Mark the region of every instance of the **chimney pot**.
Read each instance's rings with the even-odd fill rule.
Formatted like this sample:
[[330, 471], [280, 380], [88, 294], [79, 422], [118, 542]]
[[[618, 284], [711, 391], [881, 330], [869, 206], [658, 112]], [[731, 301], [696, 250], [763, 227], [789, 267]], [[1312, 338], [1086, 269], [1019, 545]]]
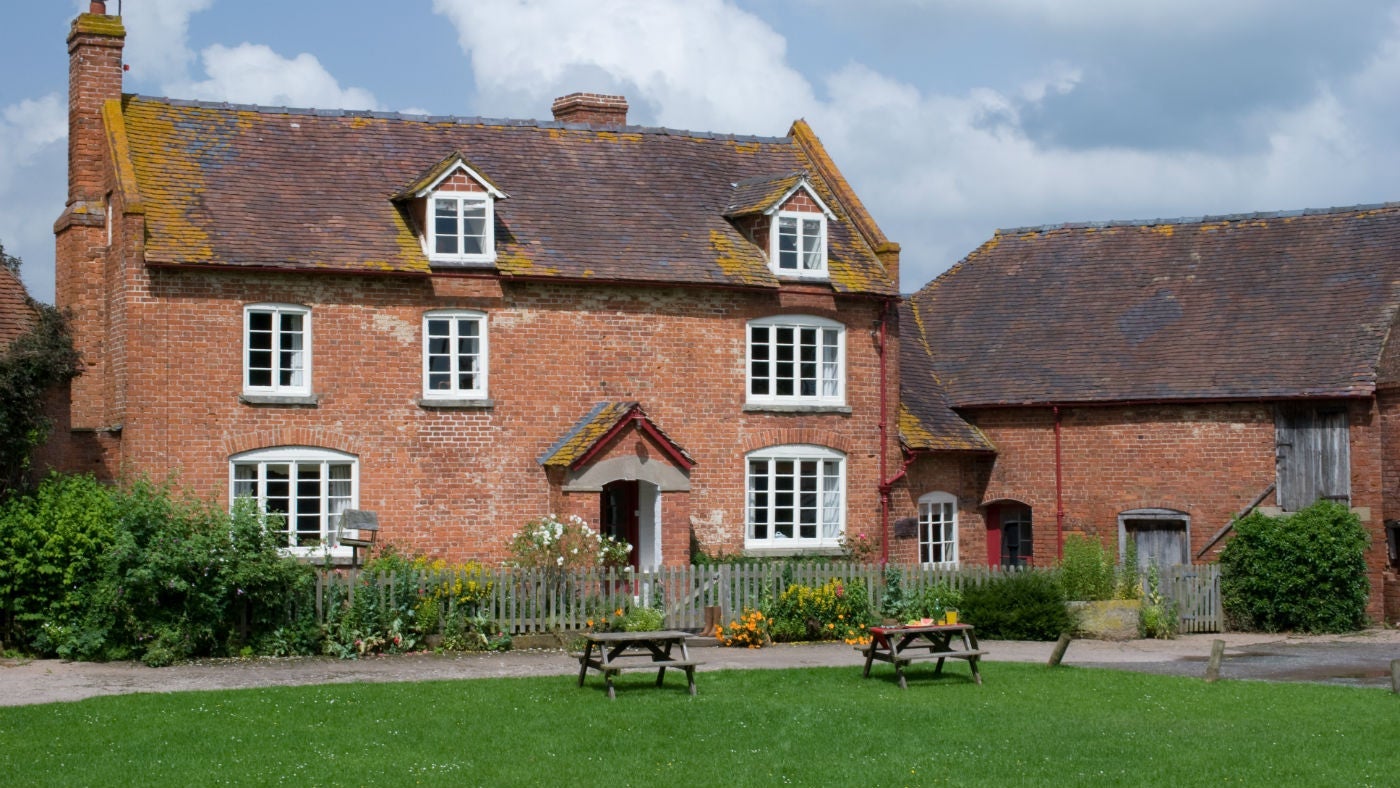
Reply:
[[580, 123], [596, 126], [625, 126], [627, 122], [628, 103], [624, 96], [587, 93], [573, 93], [555, 99], [552, 105], [554, 119], [561, 122]]
[[89, 13], [99, 15], [106, 15], [106, 4], [105, 0], [93, 0], [90, 4]]

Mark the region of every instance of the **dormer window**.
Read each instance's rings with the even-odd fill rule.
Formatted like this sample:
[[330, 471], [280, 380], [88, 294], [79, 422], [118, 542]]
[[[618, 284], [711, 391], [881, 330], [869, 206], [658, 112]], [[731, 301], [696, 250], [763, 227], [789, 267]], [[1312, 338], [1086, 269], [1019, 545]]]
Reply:
[[431, 221], [429, 229], [429, 243], [432, 259], [450, 261], [494, 260], [494, 234], [492, 230], [492, 206], [490, 197], [486, 192], [466, 193], [439, 192], [431, 198]]
[[493, 264], [496, 258], [494, 225], [495, 221], [495, 203], [507, 197], [457, 152], [429, 169], [393, 199], [405, 207], [419, 229], [424, 252], [432, 264]]
[[805, 170], [776, 175], [758, 176], [734, 182], [731, 200], [724, 213], [746, 237], [761, 247], [766, 247], [769, 269], [780, 278], [826, 279], [828, 275], [828, 227], [837, 217], [821, 198]]
[[802, 276], [825, 276], [827, 271], [826, 256], [826, 217], [820, 213], [782, 211], [777, 214], [773, 235], [774, 249], [771, 256], [776, 262], [777, 273]]

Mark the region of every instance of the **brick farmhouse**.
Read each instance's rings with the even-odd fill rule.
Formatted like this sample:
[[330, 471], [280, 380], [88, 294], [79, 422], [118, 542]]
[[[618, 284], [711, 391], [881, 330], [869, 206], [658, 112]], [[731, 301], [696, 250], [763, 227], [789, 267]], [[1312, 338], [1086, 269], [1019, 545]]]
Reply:
[[1400, 300], [1400, 207], [1003, 231], [914, 296], [898, 296], [899, 256], [803, 120], [782, 137], [739, 136], [628, 126], [625, 98], [578, 93], [555, 100], [551, 122], [234, 106], [121, 94], [123, 24], [97, 1], [70, 30], [69, 202], [57, 223], [57, 305], [69, 309], [86, 370], [72, 384], [67, 428], [52, 450], [65, 468], [111, 477], [177, 474], [180, 484], [225, 503], [246, 496], [283, 515], [289, 551], [342, 560], [341, 513], [354, 508], [378, 513], [381, 541], [455, 560], [504, 558], [509, 537], [533, 517], [574, 514], [633, 543], [638, 567], [688, 563], [696, 546], [711, 554], [837, 554], [845, 538], [866, 535], [887, 560], [936, 564], [1053, 564], [1067, 533], [1085, 533], [1163, 563], [1211, 561], [1230, 517], [1255, 505], [1293, 511], [1322, 496], [1347, 501], [1371, 530], [1372, 616], [1400, 616], [1382, 525], [1400, 517], [1400, 373], [1387, 340]]

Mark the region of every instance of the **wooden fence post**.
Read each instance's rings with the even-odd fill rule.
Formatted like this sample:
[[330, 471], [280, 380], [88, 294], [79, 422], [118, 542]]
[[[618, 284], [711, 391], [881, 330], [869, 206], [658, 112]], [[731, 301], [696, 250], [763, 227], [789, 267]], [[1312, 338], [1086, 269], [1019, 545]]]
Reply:
[[1391, 680], [1393, 693], [1400, 694], [1400, 659], [1393, 659], [1390, 663]]
[[1219, 679], [1221, 663], [1224, 655], [1225, 641], [1220, 639], [1214, 639], [1212, 645], [1212, 649], [1207, 668], [1205, 679], [1208, 683], [1213, 683]]
[[1063, 632], [1060, 636], [1049, 660], [1047, 664], [1048, 667], [1056, 667], [1060, 664], [1068, 647], [1071, 640], [1071, 634], [1068, 632]]

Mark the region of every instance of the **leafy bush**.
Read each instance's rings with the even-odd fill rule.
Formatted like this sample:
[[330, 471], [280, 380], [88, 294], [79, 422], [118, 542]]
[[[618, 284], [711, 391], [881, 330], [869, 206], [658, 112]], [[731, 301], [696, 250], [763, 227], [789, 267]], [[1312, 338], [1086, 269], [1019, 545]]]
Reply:
[[[0, 491], [18, 490], [25, 483], [33, 450], [47, 439], [52, 425], [44, 412], [47, 391], [72, 379], [79, 372], [79, 356], [72, 343], [65, 316], [53, 307], [30, 300], [37, 318], [33, 326], [0, 352]], [[0, 263], [18, 274], [19, 259], [6, 254], [0, 243]]]
[[92, 586], [101, 576], [100, 558], [114, 540], [115, 502], [109, 491], [90, 476], [52, 476], [29, 495], [12, 497], [0, 507], [0, 639], [12, 645], [30, 646], [40, 634], [44, 623], [68, 621], [81, 613], [81, 599], [73, 590]]
[[1369, 539], [1358, 518], [1343, 504], [1322, 500], [1292, 515], [1271, 518], [1256, 511], [1235, 522], [1235, 534], [1221, 554], [1223, 604], [1232, 626], [1269, 632], [1291, 630], [1320, 633], [1353, 631], [1365, 626], [1369, 584], [1366, 572], [1365, 553]]
[[1072, 534], [1065, 539], [1062, 558], [1058, 568], [1061, 583], [1069, 600], [1082, 601], [1099, 601], [1113, 599], [1137, 599], [1141, 593], [1141, 579], [1138, 571], [1136, 543], [1130, 539], [1127, 544], [1125, 561], [1122, 566], [1117, 566], [1114, 557], [1098, 540], [1079, 534]]
[[1176, 603], [1162, 594], [1159, 587], [1160, 582], [1159, 571], [1155, 563], [1149, 567], [1147, 586], [1147, 592], [1143, 598], [1139, 613], [1139, 636], [1157, 639], [1171, 639], [1175, 637], [1179, 628], [1179, 617]]
[[33, 494], [13, 499], [0, 510], [0, 566], [6, 567], [0, 586], [0, 598], [18, 641], [41, 654], [81, 660], [139, 659], [156, 666], [196, 656], [240, 654], [255, 644], [277, 641], [281, 648], [302, 648], [314, 639], [313, 577], [309, 568], [280, 554], [264, 518], [249, 505], [238, 506], [232, 515], [203, 502], [176, 498], [168, 487], [140, 481], [123, 488], [102, 486], [90, 477], [51, 476]]
[[450, 565], [445, 561], [403, 554], [388, 545], [349, 582], [333, 583], [327, 595], [324, 652], [347, 659], [375, 653], [401, 653], [423, 649], [431, 636], [441, 636], [440, 648], [451, 651], [505, 650], [510, 644], [510, 637], [482, 612], [483, 603], [489, 599], [494, 587], [479, 562]]
[[964, 589], [960, 613], [962, 620], [976, 626], [979, 636], [998, 639], [1031, 640], [1056, 640], [1062, 632], [1072, 629], [1072, 621], [1065, 604], [1065, 593], [1057, 577], [1048, 573], [1035, 571], [1015, 573]]
[[866, 630], [873, 620], [865, 582], [857, 580], [848, 583], [839, 579], [833, 579], [819, 587], [791, 584], [767, 608], [771, 637], [777, 641], [826, 640], [844, 640], [851, 643], [862, 642], [869, 637]]

